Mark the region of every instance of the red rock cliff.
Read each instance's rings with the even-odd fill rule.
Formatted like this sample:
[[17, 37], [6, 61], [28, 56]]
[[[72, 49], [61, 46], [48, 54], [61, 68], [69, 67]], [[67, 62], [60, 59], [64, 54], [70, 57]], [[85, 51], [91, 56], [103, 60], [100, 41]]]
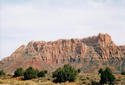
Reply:
[[[85, 72], [90, 72], [87, 70], [93, 69], [98, 70], [95, 68], [98, 68], [104, 66], [103, 64], [105, 63], [109, 65], [110, 62], [108, 61], [120, 61], [121, 58], [125, 59], [125, 47], [123, 46], [118, 46], [114, 44], [111, 38], [108, 34], [100, 34], [97, 36], [95, 36], [82, 39], [72, 39], [68, 40], [62, 39], [52, 42], [38, 41], [33, 41], [29, 42], [27, 46], [22, 45], [10, 56], [0, 61], [0, 69], [3, 69], [9, 73], [13, 73], [16, 68], [21, 67], [26, 68], [30, 66], [31, 66], [40, 70], [45, 69], [51, 71], [60, 66], [66, 63], [71, 63], [77, 67], [82, 69]], [[124, 66], [123, 64], [122, 70], [124, 70]], [[115, 64], [112, 65], [114, 65], [114, 69], [115, 69]], [[119, 66], [116, 65], [118, 68]], [[89, 66], [88, 67], [88, 68], [85, 67]]]

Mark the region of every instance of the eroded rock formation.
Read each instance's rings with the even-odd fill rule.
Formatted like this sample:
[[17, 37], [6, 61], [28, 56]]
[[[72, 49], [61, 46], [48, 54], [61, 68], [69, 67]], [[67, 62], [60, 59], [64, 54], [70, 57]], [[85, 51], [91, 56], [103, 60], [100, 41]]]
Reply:
[[121, 70], [125, 70], [125, 46], [119, 46], [115, 45], [111, 38], [108, 34], [101, 34], [101, 32], [98, 36], [94, 36], [82, 39], [68, 39], [70, 40], [61, 39], [53, 42], [37, 41], [33, 41], [29, 42], [27, 46], [23, 45], [18, 48], [12, 55], [0, 61], [0, 69], [4, 69], [5, 71], [9, 73], [13, 73], [17, 67], [22, 67], [25, 69], [30, 66], [40, 70], [45, 69], [51, 71], [61, 66], [66, 63], [70, 63], [78, 68], [81, 68], [83, 72], [97, 72], [97, 71], [100, 67], [104, 67], [108, 66], [115, 70], [113, 71], [116, 72], [120, 72]]

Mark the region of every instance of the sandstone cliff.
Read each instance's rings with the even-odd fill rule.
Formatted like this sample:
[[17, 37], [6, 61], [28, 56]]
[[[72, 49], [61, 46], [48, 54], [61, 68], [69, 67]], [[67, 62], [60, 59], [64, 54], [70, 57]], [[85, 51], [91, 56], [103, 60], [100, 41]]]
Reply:
[[25, 45], [20, 46], [13, 54], [8, 57], [0, 61], [0, 69], [4, 69], [5, 71], [9, 73], [13, 73], [17, 67], [22, 67], [25, 69], [30, 66], [40, 70], [45, 69], [49, 71], [52, 71], [66, 63], [70, 63], [78, 68], [82, 68], [80, 69], [84, 72], [97, 72], [97, 71], [100, 67], [104, 67], [108, 66], [115, 70], [113, 71], [115, 72], [119, 72], [123, 70], [125, 70], [125, 46], [119, 46], [115, 45], [111, 38], [108, 34], [101, 34], [101, 32], [98, 36], [94, 36], [86, 38], [80, 39], [68, 39], [70, 40], [61, 39], [53, 42], [37, 41], [32, 41], [28, 43], [29, 44], [25, 46]]

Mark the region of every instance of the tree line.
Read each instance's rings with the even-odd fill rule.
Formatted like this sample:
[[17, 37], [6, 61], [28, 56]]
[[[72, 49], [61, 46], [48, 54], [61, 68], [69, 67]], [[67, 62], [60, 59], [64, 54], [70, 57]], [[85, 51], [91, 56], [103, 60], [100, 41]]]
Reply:
[[[70, 81], [68, 82], [72, 81], [75, 81], [76, 77], [78, 74], [79, 72], [80, 74], [80, 69], [76, 69], [69, 64], [64, 65], [62, 68], [55, 69], [57, 70], [52, 73], [52, 77], [54, 78], [54, 82], [61, 82]], [[25, 70], [22, 68], [17, 68], [14, 73], [13, 77], [18, 77], [23, 76], [25, 81], [26, 80], [27, 80], [35, 78], [44, 77], [45, 77], [48, 72], [49, 71], [45, 70], [40, 71], [37, 69], [35, 69], [31, 67], [30, 67]], [[0, 72], [0, 76], [6, 75], [5, 74], [5, 73], [2, 69]]]
[[[52, 76], [54, 80], [54, 82], [59, 82], [59, 83], [68, 81], [70, 82], [75, 81], [77, 76], [81, 71], [80, 69], [76, 69], [72, 66], [69, 64], [64, 65], [63, 67], [56, 69], [53, 73], [52, 71]], [[40, 71], [31, 67], [30, 67], [25, 70], [22, 68], [17, 68], [15, 72], [14, 73], [13, 77], [18, 77], [23, 76], [25, 81], [26, 80], [27, 80], [35, 78], [44, 77], [45, 77], [48, 72], [49, 71], [45, 70]], [[103, 84], [114, 84], [116, 78], [115, 77], [112, 72], [110, 68], [106, 67], [108, 68], [102, 69], [103, 68], [99, 69], [98, 73], [100, 77], [100, 82], [98, 82], [102, 85]], [[6, 75], [4, 71], [2, 69], [0, 72], [0, 76]], [[125, 72], [120, 73], [123, 75], [125, 75]]]
[[[18, 67], [14, 73], [13, 77], [18, 77], [23, 76], [24, 78], [24, 80], [26, 80], [40, 77], [45, 77], [45, 75], [46, 75], [48, 71], [46, 70], [39, 71], [38, 69], [33, 69], [35, 68], [30, 67], [25, 70], [24, 69], [20, 67], [19, 69]], [[0, 72], [0, 76], [2, 76], [6, 75], [4, 71], [2, 69]]]

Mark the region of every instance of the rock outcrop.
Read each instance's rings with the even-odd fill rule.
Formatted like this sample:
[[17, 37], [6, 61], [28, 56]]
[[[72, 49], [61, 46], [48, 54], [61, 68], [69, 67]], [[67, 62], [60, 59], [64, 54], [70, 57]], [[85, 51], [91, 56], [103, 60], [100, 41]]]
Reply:
[[40, 70], [45, 69], [49, 71], [52, 71], [61, 66], [67, 63], [70, 63], [78, 68], [82, 68], [80, 69], [84, 72], [97, 72], [97, 71], [100, 67], [104, 67], [108, 66], [115, 70], [113, 71], [115, 72], [119, 72], [125, 70], [125, 46], [119, 46], [115, 45], [111, 38], [108, 34], [101, 34], [101, 33], [97, 36], [95, 36], [82, 39], [68, 39], [70, 40], [61, 39], [53, 42], [37, 41], [33, 41], [29, 42], [27, 46], [23, 45], [18, 48], [12, 55], [0, 61], [0, 69], [4, 69], [5, 71], [9, 73], [13, 73], [17, 67], [22, 67], [25, 69], [30, 66]]

